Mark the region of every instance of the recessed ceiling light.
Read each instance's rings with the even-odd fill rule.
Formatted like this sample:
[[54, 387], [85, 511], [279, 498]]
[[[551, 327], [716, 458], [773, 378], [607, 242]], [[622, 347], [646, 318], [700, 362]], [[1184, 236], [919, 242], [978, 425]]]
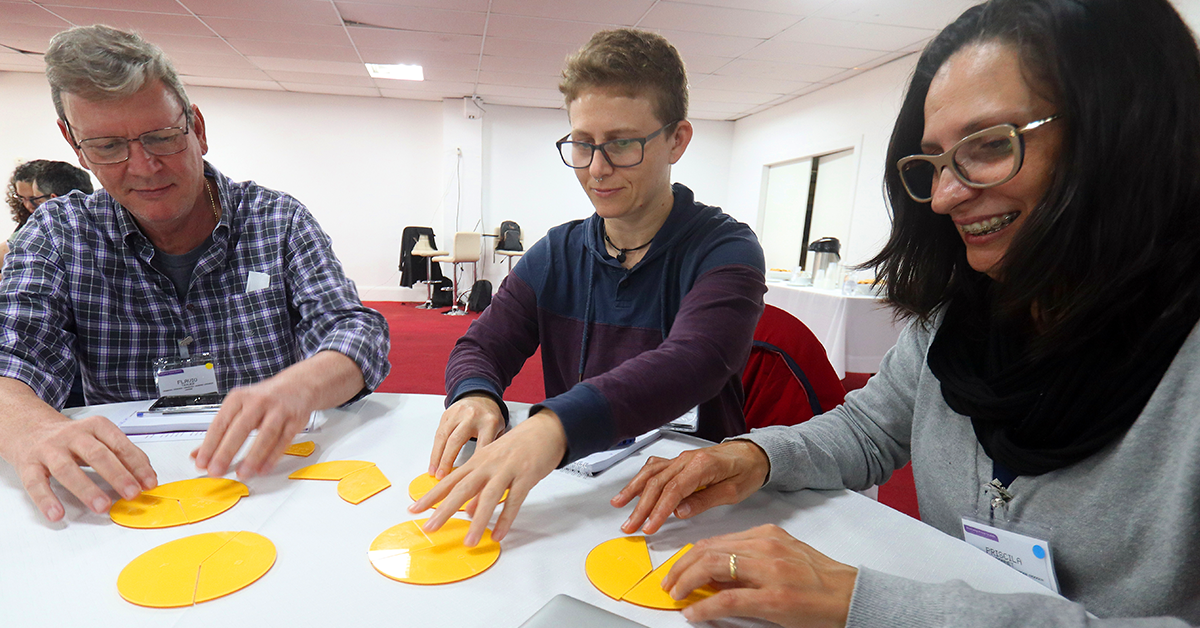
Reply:
[[394, 64], [375, 64], [367, 63], [365, 65], [370, 75], [374, 78], [380, 78], [415, 81], [423, 81], [423, 71], [422, 66], [418, 65]]

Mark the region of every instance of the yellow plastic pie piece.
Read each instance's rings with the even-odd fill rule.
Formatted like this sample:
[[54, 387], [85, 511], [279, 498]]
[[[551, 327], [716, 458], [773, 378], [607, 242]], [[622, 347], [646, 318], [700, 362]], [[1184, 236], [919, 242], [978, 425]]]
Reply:
[[249, 495], [249, 490], [242, 482], [221, 478], [194, 478], [170, 483], [145, 491], [132, 500], [117, 500], [110, 509], [110, 517], [113, 522], [126, 527], [143, 529], [171, 527], [202, 521], [222, 513], [231, 508], [243, 497]]
[[427, 519], [401, 523], [381, 533], [371, 544], [368, 555], [373, 567], [386, 577], [406, 583], [431, 585], [456, 582], [476, 576], [491, 567], [500, 556], [500, 544], [491, 538], [491, 531], [487, 529], [477, 547], [467, 547], [462, 544], [471, 522], [459, 519], [450, 519], [436, 532], [426, 534], [420, 529]]
[[284, 450], [284, 454], [302, 457], [307, 457], [315, 451], [316, 447], [315, 443], [312, 441], [303, 441], [305, 442], [296, 443], [291, 445]]
[[354, 472], [341, 479], [338, 484], [338, 494], [346, 501], [353, 504], [358, 504], [381, 491], [391, 486], [390, 482], [376, 466], [372, 465]]
[[[411, 481], [409, 485], [409, 495], [415, 501], [420, 499], [437, 485], [440, 481], [433, 475], [425, 473], [418, 476]], [[507, 498], [510, 493], [506, 489], [499, 502], [503, 503]], [[466, 510], [466, 503], [458, 509], [461, 512]], [[441, 503], [440, 501], [434, 505], [435, 509]], [[454, 467], [451, 471], [458, 468]]]
[[289, 479], [331, 480], [337, 481], [356, 471], [375, 465], [371, 462], [351, 460], [343, 460], [339, 461], [331, 461], [319, 463], [302, 468], [289, 475]]
[[679, 610], [717, 593], [717, 591], [709, 586], [702, 587], [693, 591], [690, 595], [682, 600], [674, 600], [667, 591], [663, 589], [661, 584], [675, 562], [690, 550], [693, 546], [689, 543], [643, 579], [623, 596], [623, 600], [641, 606], [657, 609], [670, 610]]
[[687, 545], [657, 568], [653, 568], [648, 548], [644, 536], [633, 536], [613, 539], [600, 544], [590, 552], [585, 562], [585, 571], [589, 579], [598, 590], [612, 598], [651, 608], [665, 610], [678, 610], [714, 594], [716, 590], [708, 586], [698, 589], [683, 600], [674, 600], [660, 584], [676, 561], [692, 548], [691, 544]]
[[117, 584], [120, 595], [129, 602], [145, 607], [166, 608], [188, 606], [233, 593], [255, 582], [271, 569], [276, 557], [276, 549], [271, 541], [260, 535], [250, 532], [214, 532], [182, 538], [156, 547], [135, 558], [120, 573]]
[[614, 599], [619, 600], [649, 573], [653, 568], [644, 536], [629, 536], [616, 538], [602, 543], [594, 548], [588, 555], [585, 562], [585, 572], [592, 584], [604, 594]]

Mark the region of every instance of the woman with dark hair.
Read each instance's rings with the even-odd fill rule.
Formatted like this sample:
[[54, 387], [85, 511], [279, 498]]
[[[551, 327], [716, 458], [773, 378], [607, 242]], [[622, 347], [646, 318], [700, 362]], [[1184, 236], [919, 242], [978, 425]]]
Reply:
[[787, 626], [1183, 625], [1200, 621], [1200, 354], [1200, 127], [1200, 57], [1192, 34], [1166, 0], [994, 0], [969, 10], [939, 34], [921, 55], [890, 141], [886, 189], [894, 219], [890, 239], [871, 265], [887, 283], [887, 298], [900, 315], [913, 319], [875, 377], [837, 409], [797, 426], [768, 428], [669, 460], [653, 459], [612, 501], [618, 507], [640, 498], [623, 530], [654, 533], [672, 512], [685, 519], [715, 506], [741, 501], [764, 485], [781, 490], [844, 488], [860, 490], [881, 483], [911, 458], [923, 522], [963, 539], [985, 528], [1034, 536], [1044, 579], [1070, 601], [1041, 596], [985, 594], [959, 582], [928, 584], [839, 564], [772, 526], [702, 541], [676, 564], [663, 584], [677, 599], [712, 581], [725, 590], [684, 610], [692, 622], [730, 615], [758, 616]]
[[[22, 228], [33, 212], [40, 204], [51, 196], [47, 194], [43, 196], [36, 190], [35, 183], [36, 178], [48, 162], [47, 160], [32, 160], [16, 166], [8, 185], [6, 198], [13, 220], [17, 223], [14, 232]], [[4, 241], [0, 243], [0, 268], [9, 250], [8, 242]]]

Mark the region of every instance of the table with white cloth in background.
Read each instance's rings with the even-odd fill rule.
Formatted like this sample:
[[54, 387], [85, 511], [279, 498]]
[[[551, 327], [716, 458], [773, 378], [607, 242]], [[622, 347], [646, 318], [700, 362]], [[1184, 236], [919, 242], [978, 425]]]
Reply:
[[[516, 627], [556, 594], [564, 593], [650, 626], [687, 626], [680, 612], [650, 610], [608, 598], [591, 585], [584, 572], [585, 556], [599, 543], [618, 536], [631, 507], [616, 510], [607, 502], [652, 455], [669, 457], [704, 443], [691, 437], [669, 434], [602, 474], [589, 479], [555, 471], [530, 492], [495, 564], [482, 574], [461, 582], [433, 587], [393, 582], [373, 569], [366, 553], [373, 539], [386, 528], [417, 517], [407, 513], [409, 481], [427, 470], [431, 442], [443, 407], [440, 396], [374, 394], [343, 409], [326, 411], [323, 425], [299, 439], [316, 441], [317, 452], [305, 459], [286, 455], [272, 474], [247, 481], [251, 493], [229, 511], [199, 523], [171, 528], [143, 530], [118, 527], [107, 516], [93, 514], [56, 485], [67, 511], [63, 522], [47, 523], [25, 493], [13, 467], [0, 462], [0, 624], [6, 627], [45, 626], [193, 627], [230, 626], [358, 626], [367, 625]], [[671, 520], [649, 542], [655, 565], [688, 542], [773, 522], [836, 560], [930, 582], [959, 579], [988, 592], [1050, 592], [971, 546], [856, 493], [841, 491], [760, 492], [738, 505], [717, 508], [688, 521]], [[142, 608], [124, 601], [117, 592], [117, 575], [135, 557], [166, 542], [205, 532], [246, 530], [268, 537], [278, 550], [275, 564], [260, 580], [228, 596], [191, 607], [171, 609]], [[339, 499], [335, 482], [287, 480], [288, 473], [318, 462], [347, 459], [375, 462], [393, 485], [356, 506]], [[200, 441], [160, 436], [138, 440], [164, 483], [198, 476], [188, 456]], [[128, 416], [128, 403], [94, 410], [111, 417]], [[711, 625], [746, 626], [759, 623], [736, 619]]]
[[844, 295], [841, 291], [793, 286], [786, 283], [769, 281], [764, 299], [766, 303], [785, 310], [800, 319], [820, 340], [838, 376], [844, 378], [847, 372], [860, 373], [877, 373], [883, 357], [895, 344], [904, 324], [893, 321], [892, 312], [879, 297], [871, 295]]

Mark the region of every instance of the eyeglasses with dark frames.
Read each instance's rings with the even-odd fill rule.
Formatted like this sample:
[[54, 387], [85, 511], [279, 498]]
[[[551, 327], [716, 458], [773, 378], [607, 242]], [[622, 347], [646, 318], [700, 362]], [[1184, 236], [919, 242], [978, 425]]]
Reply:
[[[189, 134], [190, 122], [184, 110], [185, 124], [181, 127], [177, 126], [167, 127], [146, 132], [134, 138], [114, 137], [97, 137], [77, 141], [75, 145], [93, 165], [109, 165], [126, 162], [130, 157], [130, 144], [134, 142], [140, 143], [144, 151], [155, 156], [167, 156], [179, 153], [187, 148], [186, 135]], [[73, 140], [74, 134], [69, 121], [63, 119]]]
[[625, 168], [637, 166], [644, 160], [645, 144], [661, 134], [668, 128], [683, 120], [676, 120], [663, 126], [645, 137], [613, 140], [599, 144], [569, 140], [570, 133], [555, 143], [565, 165], [574, 169], [586, 169], [592, 164], [596, 151], [600, 152], [613, 168]]
[[937, 155], [912, 155], [898, 160], [897, 164], [905, 190], [913, 200], [923, 203], [931, 201], [936, 180], [947, 166], [958, 180], [968, 187], [982, 189], [998, 186], [1010, 180], [1017, 175], [1023, 165], [1024, 149], [1024, 134], [1060, 117], [1056, 114], [1018, 127], [1013, 124], [1001, 124], [978, 131], [965, 137], [945, 152]]
[[27, 197], [19, 194], [12, 194], [11, 196], [18, 201], [36, 207], [52, 197], [51, 193], [37, 196], [31, 196]]

